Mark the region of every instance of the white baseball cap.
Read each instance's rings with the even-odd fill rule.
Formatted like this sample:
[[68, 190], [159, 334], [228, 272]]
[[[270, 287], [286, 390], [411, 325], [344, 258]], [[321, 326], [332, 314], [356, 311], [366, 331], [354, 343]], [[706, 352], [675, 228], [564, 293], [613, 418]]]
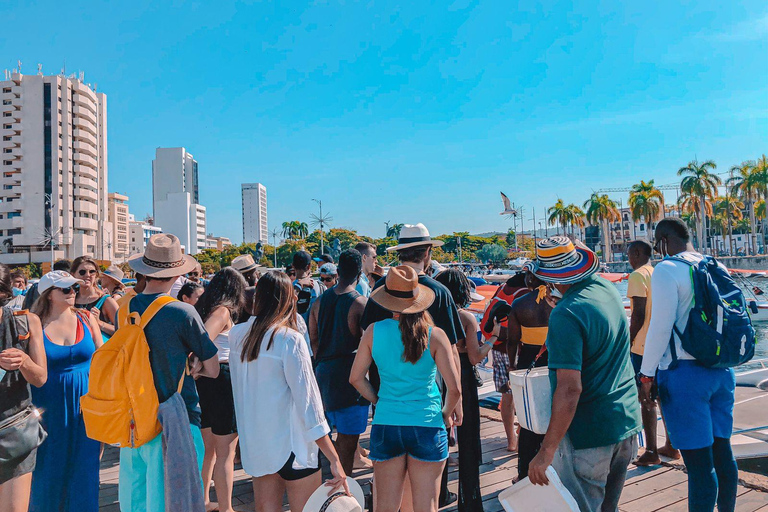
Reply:
[[56, 270], [43, 275], [38, 284], [38, 292], [42, 293], [48, 289], [53, 287], [60, 288], [67, 288], [76, 284], [81, 285], [85, 282], [76, 278], [66, 271]]

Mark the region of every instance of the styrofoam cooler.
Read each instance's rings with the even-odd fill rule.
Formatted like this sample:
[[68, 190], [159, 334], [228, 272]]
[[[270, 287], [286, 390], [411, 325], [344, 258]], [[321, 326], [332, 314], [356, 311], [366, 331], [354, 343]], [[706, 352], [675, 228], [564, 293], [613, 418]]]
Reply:
[[552, 406], [550, 381], [547, 366], [530, 370], [519, 370], [510, 372], [510, 384], [513, 396], [518, 422], [524, 428], [538, 434], [545, 434], [549, 424]]
[[578, 504], [559, 478], [555, 470], [551, 466], [545, 471], [550, 485], [543, 486], [533, 485], [527, 477], [500, 493], [498, 499], [506, 512], [579, 512]]

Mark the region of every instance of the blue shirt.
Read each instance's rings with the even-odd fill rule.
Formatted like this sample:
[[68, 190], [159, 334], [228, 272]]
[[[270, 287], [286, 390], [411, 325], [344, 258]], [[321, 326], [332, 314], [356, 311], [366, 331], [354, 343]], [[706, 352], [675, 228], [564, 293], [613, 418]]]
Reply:
[[373, 424], [380, 425], [429, 427], [444, 427], [441, 403], [441, 396], [435, 379], [437, 370], [435, 362], [429, 350], [429, 344], [419, 360], [415, 363], [405, 362], [403, 358], [404, 349], [398, 322], [391, 318], [374, 323], [372, 355], [378, 369], [381, 381]]
[[355, 290], [361, 295], [366, 298], [370, 296], [371, 292], [371, 288], [367, 278], [365, 275], [361, 275], [358, 279], [357, 286], [356, 284]]

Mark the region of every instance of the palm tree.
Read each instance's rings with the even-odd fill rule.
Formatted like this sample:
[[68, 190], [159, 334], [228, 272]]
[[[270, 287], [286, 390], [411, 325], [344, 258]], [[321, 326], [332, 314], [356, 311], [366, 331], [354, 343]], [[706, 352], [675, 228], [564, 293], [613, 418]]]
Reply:
[[[760, 185], [760, 192], [764, 200], [768, 198], [768, 157], [764, 154], [756, 161], [756, 171], [759, 177]], [[762, 233], [762, 238], [763, 246], [765, 243], [765, 235], [767, 226], [766, 225], [766, 218], [764, 215], [761, 219]]]
[[757, 254], [757, 239], [755, 213], [755, 204], [764, 186], [761, 174], [757, 169], [755, 162], [745, 161], [739, 165], [735, 165], [730, 169], [731, 175], [727, 182], [727, 186], [731, 187], [744, 200], [749, 215], [750, 229], [750, 250], [752, 254]]
[[562, 199], [558, 199], [555, 205], [547, 210], [548, 216], [548, 223], [553, 226], [558, 225], [562, 227], [563, 232], [563, 236], [567, 236], [566, 228], [570, 215], [568, 211], [568, 208], [565, 204]]
[[388, 227], [386, 234], [386, 238], [387, 237], [398, 239], [401, 231], [404, 226], [405, 225], [401, 223], [399, 224], [394, 224]]
[[760, 221], [765, 220], [766, 216], [766, 201], [764, 200], [759, 200], [755, 205], [755, 215], [757, 219], [762, 220]]
[[304, 239], [308, 236], [309, 232], [308, 230], [308, 226], [306, 222], [300, 222], [296, 221], [296, 234], [300, 239]]
[[[698, 196], [686, 193], [683, 193], [678, 199], [678, 204], [681, 214], [688, 214], [693, 218], [693, 222], [686, 221], [687, 225], [695, 234], [696, 247], [703, 245], [702, 244], [699, 231], [700, 224], [699, 220], [702, 216], [700, 209], [702, 205]], [[704, 208], [703, 212], [704, 219], [713, 215], [713, 204], [709, 199], [705, 199], [703, 206]]]
[[607, 194], [598, 195], [595, 191], [584, 204], [586, 218], [591, 224], [600, 224], [603, 240], [603, 252], [604, 260], [607, 262], [612, 260], [611, 255], [612, 251], [610, 238], [609, 223], [620, 221], [621, 217], [616, 202], [609, 198]]
[[714, 161], [710, 160], [700, 163], [696, 159], [678, 170], [678, 175], [684, 177], [681, 183], [681, 193], [697, 198], [700, 204], [697, 212], [699, 223], [698, 229], [699, 233], [698, 240], [698, 248], [700, 252], [704, 252], [706, 245], [705, 239], [707, 211], [705, 204], [706, 200], [713, 201], [717, 195], [718, 186], [722, 184], [722, 180], [713, 172], [717, 167]]
[[568, 219], [571, 229], [571, 237], [575, 239], [574, 228], [579, 228], [579, 231], [585, 227], [585, 214], [583, 210], [578, 206], [574, 204], [570, 204], [566, 207], [568, 214]]
[[[732, 256], [735, 252], [733, 240], [733, 229], [735, 222], [744, 218], [742, 212], [744, 205], [735, 194], [733, 189], [724, 196], [717, 198], [714, 208], [714, 211], [718, 217], [724, 216], [726, 221], [727, 231], [729, 238], [729, 251]], [[721, 235], [725, 238], [725, 232]]]
[[651, 240], [652, 224], [658, 220], [662, 213], [664, 208], [664, 198], [662, 193], [654, 184], [654, 179], [647, 182], [641, 180], [639, 184], [633, 185], [629, 197], [629, 205], [633, 220], [636, 221], [644, 220], [647, 226], [646, 233], [647, 240]]

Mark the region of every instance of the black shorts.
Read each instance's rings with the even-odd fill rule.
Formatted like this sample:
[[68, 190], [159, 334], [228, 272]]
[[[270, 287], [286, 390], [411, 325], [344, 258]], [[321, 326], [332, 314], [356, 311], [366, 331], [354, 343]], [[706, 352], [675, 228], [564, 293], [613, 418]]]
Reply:
[[196, 381], [201, 411], [201, 429], [210, 428], [213, 434], [222, 436], [237, 433], [237, 428], [233, 395], [229, 365], [228, 363], [220, 363], [220, 372], [218, 378], [212, 379], [202, 376]]
[[317, 468], [308, 468], [297, 470], [292, 468], [292, 465], [295, 459], [295, 455], [292, 451], [289, 458], [282, 468], [276, 473], [282, 478], [287, 481], [294, 481], [302, 479], [312, 475], [320, 470], [319, 463]]

